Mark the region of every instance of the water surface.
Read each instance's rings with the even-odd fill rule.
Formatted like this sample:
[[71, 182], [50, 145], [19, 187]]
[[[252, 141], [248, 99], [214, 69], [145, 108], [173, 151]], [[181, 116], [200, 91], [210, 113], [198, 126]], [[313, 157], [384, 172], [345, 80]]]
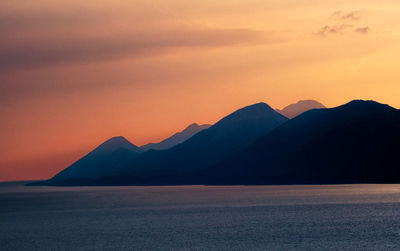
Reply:
[[20, 183], [1, 183], [0, 188], [0, 250], [7, 250], [168, 250], [172, 249], [185, 250], [286, 250], [297, 249], [320, 250], [400, 250], [400, 185], [338, 185], [316, 186], [220, 186], [122, 187], [25, 187]]

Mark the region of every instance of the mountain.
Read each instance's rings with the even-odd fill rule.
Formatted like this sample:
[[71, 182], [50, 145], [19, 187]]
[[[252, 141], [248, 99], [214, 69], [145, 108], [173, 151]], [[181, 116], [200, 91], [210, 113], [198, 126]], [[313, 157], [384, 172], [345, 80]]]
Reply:
[[106, 175], [113, 175], [120, 174], [120, 170], [119, 167], [126, 161], [134, 159], [144, 151], [142, 149], [136, 146], [120, 135], [119, 137], [114, 137], [106, 141], [85, 156], [74, 163], [53, 177], [49, 182], [54, 183], [65, 180], [84, 179], [90, 179], [102, 177]]
[[185, 141], [194, 135], [201, 131], [210, 127], [211, 125], [207, 124], [199, 125], [197, 123], [193, 123], [187, 127], [182, 131], [177, 133], [166, 139], [158, 143], [151, 143], [141, 146], [141, 150], [142, 149], [146, 151], [151, 149], [156, 150], [161, 150], [168, 149]]
[[372, 101], [356, 100], [336, 108], [311, 110], [296, 117], [272, 131], [233, 157], [220, 164], [206, 170], [200, 174], [204, 183], [215, 184], [309, 184], [366, 182], [371, 183], [400, 182], [399, 155], [400, 143], [400, 111], [389, 106]]
[[123, 185], [132, 184], [141, 185], [182, 184], [191, 184], [196, 179], [192, 175], [199, 170], [214, 165], [231, 156], [237, 153], [260, 137], [288, 120], [287, 118], [278, 113], [265, 103], [258, 103], [238, 110], [222, 119], [214, 125], [196, 134], [192, 137], [184, 142], [166, 150], [150, 150], [145, 152], [139, 156], [124, 163], [124, 168], [120, 166], [119, 170], [124, 169], [125, 173], [122, 175], [116, 175], [103, 173], [106, 177], [101, 179], [81, 180], [80, 183], [75, 180], [71, 181], [67, 179], [52, 184], [76, 184], [85, 185], [89, 184], [106, 185]]
[[281, 110], [277, 109], [275, 110], [288, 118], [293, 118], [309, 110], [313, 109], [317, 109], [326, 108], [326, 107], [317, 101], [313, 100], [301, 100], [294, 104], [290, 104]]
[[111, 183], [142, 184], [188, 184], [194, 182], [192, 174], [197, 171], [216, 164], [238, 152], [255, 141], [255, 140], [288, 120], [287, 118], [278, 113], [265, 103], [258, 103], [240, 109], [225, 117], [209, 128], [198, 133], [186, 141], [170, 149], [162, 151], [148, 151], [127, 166], [127, 174], [122, 177], [118, 177]]

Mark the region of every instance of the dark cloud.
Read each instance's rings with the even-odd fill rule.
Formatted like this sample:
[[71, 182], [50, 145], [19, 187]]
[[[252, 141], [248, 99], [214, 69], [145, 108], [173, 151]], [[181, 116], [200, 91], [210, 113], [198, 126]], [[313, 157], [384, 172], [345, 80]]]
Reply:
[[[357, 21], [361, 19], [361, 12], [359, 11], [354, 11], [346, 12], [339, 10], [334, 12], [333, 12], [331, 16], [335, 20], [334, 24], [326, 25], [321, 28], [315, 34], [325, 37], [329, 34], [343, 34], [348, 30], [354, 26], [355, 21]], [[364, 34], [368, 34], [370, 30], [370, 29], [367, 25], [366, 27], [362, 27], [354, 29], [353, 31], [357, 33]]]
[[31, 33], [48, 34], [52, 32], [63, 30], [83, 30], [87, 28], [94, 30], [112, 26], [114, 29], [122, 26], [137, 25], [144, 27], [154, 24], [161, 27], [167, 23], [169, 17], [162, 13], [156, 12], [154, 10], [143, 8], [128, 9], [98, 8], [91, 8], [79, 6], [76, 2], [66, 5], [61, 1], [60, 5], [55, 4], [42, 6], [39, 2], [37, 8], [8, 8], [0, 2], [0, 30], [2, 34], [11, 35], [25, 33]]
[[354, 32], [362, 34], [368, 34], [370, 32], [370, 28], [368, 27], [358, 27], [360, 28], [356, 28], [354, 31]]
[[64, 28], [70, 26], [79, 26], [107, 21], [106, 17], [106, 13], [94, 13], [87, 11], [86, 12], [75, 10], [71, 11], [63, 10], [64, 11], [54, 10], [50, 12], [40, 11], [22, 12], [10, 11], [4, 10], [0, 10], [0, 29], [3, 34], [10, 34], [24, 32], [46, 30]]
[[361, 18], [360, 16], [360, 12], [358, 11], [353, 11], [348, 13], [347, 13], [343, 15], [342, 15], [341, 19], [344, 20], [351, 20], [355, 21], [360, 19]]
[[155, 31], [136, 31], [130, 30], [128, 34], [114, 33], [109, 30], [107, 34], [88, 36], [70, 36], [66, 34], [63, 36], [37, 38], [20, 41], [0, 41], [0, 71], [6, 71], [41, 67], [64, 64], [77, 63], [107, 60], [119, 58], [135, 58], [157, 54], [161, 54], [171, 49], [188, 48], [211, 48], [225, 46], [231, 46], [239, 44], [260, 43], [272, 43], [277, 41], [265, 32], [246, 29], [216, 29], [180, 28]]
[[156, 4], [149, 4], [145, 2], [121, 3], [107, 7], [82, 1], [75, 1], [47, 2], [29, 3], [19, 4], [12, 1], [0, 2], [0, 74], [27, 69], [61, 65], [75, 64], [124, 58], [136, 58], [161, 55], [168, 53], [172, 50], [190, 48], [216, 48], [224, 46], [235, 46], [239, 44], [268, 43], [273, 43], [277, 40], [267, 32], [249, 29], [206, 27], [183, 20], [174, 13], [162, 9]]
[[352, 25], [344, 24], [340, 24], [342, 25], [335, 25], [331, 26], [327, 25], [321, 28], [316, 34], [322, 36], [326, 36], [329, 34], [336, 34], [341, 33], [348, 29], [352, 27]]

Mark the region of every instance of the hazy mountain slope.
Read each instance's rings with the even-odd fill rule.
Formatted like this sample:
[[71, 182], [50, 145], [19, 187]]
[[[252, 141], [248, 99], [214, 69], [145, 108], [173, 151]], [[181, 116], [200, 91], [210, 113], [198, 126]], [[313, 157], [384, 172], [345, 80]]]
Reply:
[[216, 164], [239, 151], [252, 143], [261, 136], [287, 121], [287, 118], [278, 113], [265, 103], [259, 103], [238, 110], [222, 119], [214, 125], [207, 129], [200, 132], [181, 144], [165, 151], [148, 151], [134, 161], [127, 168], [130, 174], [122, 178], [128, 183], [151, 184], [176, 184], [190, 182], [191, 178], [190, 175], [195, 171]]
[[119, 174], [120, 172], [119, 166], [126, 161], [130, 160], [138, 156], [138, 155], [144, 151], [131, 143], [123, 137], [113, 137], [100, 145], [88, 154], [71, 165], [59, 173], [50, 180], [53, 182], [69, 179], [97, 178], [112, 174]]
[[[125, 174], [120, 176], [108, 177], [101, 180], [93, 181], [89, 183], [104, 184], [152, 184], [156, 185], [165, 184], [177, 184], [190, 183], [193, 177], [189, 176], [196, 171], [214, 165], [227, 158], [233, 155], [252, 143], [257, 139], [288, 120], [283, 116], [264, 103], [259, 103], [238, 110], [222, 119], [214, 125], [209, 128], [198, 133], [186, 141], [167, 150], [149, 150], [142, 154], [125, 165]], [[83, 181], [83, 184], [89, 181]], [[64, 181], [63, 184], [69, 183]]]
[[276, 109], [277, 111], [288, 118], [293, 118], [309, 110], [313, 109], [317, 109], [326, 108], [326, 107], [317, 101], [313, 100], [301, 100], [294, 104], [291, 104], [282, 109], [283, 110]]
[[166, 139], [158, 143], [151, 143], [141, 146], [142, 149], [146, 151], [151, 149], [156, 150], [163, 150], [168, 149], [185, 141], [194, 135], [201, 131], [210, 127], [211, 125], [207, 124], [199, 125], [197, 123], [193, 123], [187, 127], [182, 131], [177, 133]]

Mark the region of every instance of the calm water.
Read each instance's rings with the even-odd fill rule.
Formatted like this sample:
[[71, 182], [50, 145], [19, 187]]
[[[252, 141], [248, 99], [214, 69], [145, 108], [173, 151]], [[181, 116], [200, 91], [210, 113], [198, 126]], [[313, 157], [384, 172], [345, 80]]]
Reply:
[[141, 250], [145, 249], [168, 250], [207, 250], [211, 249], [224, 250], [284, 250], [297, 249], [320, 250], [400, 250], [400, 185], [348, 185], [326, 186], [266, 186], [244, 187], [240, 186], [222, 187], [187, 186], [179, 187], [74, 187], [70, 188], [44, 187], [24, 187], [19, 183], [2, 183], [0, 187], [0, 250]]

